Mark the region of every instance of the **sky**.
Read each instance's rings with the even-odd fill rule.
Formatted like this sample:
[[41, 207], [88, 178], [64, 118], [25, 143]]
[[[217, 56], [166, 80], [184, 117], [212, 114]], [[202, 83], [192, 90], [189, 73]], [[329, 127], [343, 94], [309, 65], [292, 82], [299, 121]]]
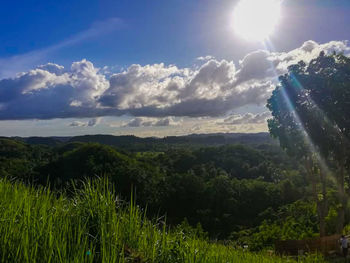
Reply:
[[[266, 120], [270, 116], [265, 104], [277, 82], [278, 75], [284, 74], [288, 66], [301, 60], [308, 62], [322, 51], [329, 53], [335, 51], [350, 55], [350, 30], [350, 0], [281, 0], [279, 19], [271, 33], [263, 39], [249, 39], [237, 33], [237, 16], [252, 17], [253, 28], [243, 24], [241, 31], [261, 32], [254, 23], [256, 15], [265, 20], [277, 16], [268, 6], [268, 2], [280, 0], [259, 0], [259, 4], [266, 1], [266, 8], [259, 6], [257, 0], [168, 0], [133, 0], [90, 0], [52, 1], [42, 0], [2, 2], [0, 17], [0, 136], [69, 136], [85, 134], [112, 134], [116, 135], [133, 134], [137, 136], [163, 136], [199, 133], [230, 132], [267, 132]], [[243, 1], [252, 2], [247, 14], [237, 14], [238, 6]], [[243, 20], [249, 26], [251, 21]]]

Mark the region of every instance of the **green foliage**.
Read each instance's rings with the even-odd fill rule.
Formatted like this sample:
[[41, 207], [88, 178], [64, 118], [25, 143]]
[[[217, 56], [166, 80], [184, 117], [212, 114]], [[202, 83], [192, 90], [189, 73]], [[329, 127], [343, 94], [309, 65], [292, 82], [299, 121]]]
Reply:
[[[69, 144], [65, 149], [67, 150], [55, 160], [42, 167], [39, 168], [39, 182], [45, 185], [48, 177], [51, 183], [56, 187], [66, 187], [72, 179], [78, 184], [81, 179], [88, 177], [109, 176], [110, 180], [118, 186], [118, 191], [122, 196], [126, 198], [130, 196], [130, 190], [136, 187], [138, 199], [142, 200], [144, 206], [148, 203], [154, 203], [157, 198], [157, 193], [155, 190], [155, 185], [158, 179], [158, 174], [157, 170], [146, 164], [140, 162], [135, 159], [117, 151], [113, 148], [108, 146], [97, 144], [90, 143], [86, 144]], [[71, 150], [67, 149], [74, 148]]]
[[256, 133], [252, 134], [240, 133], [234, 134], [195, 134], [184, 136], [170, 136], [162, 138], [148, 137], [150, 138], [141, 138], [130, 135], [123, 136], [103, 135], [90, 135], [78, 136], [70, 138], [65, 138], [72, 142], [93, 143], [97, 143], [111, 146], [126, 150], [130, 152], [143, 152], [148, 151], [161, 152], [178, 149], [200, 148], [210, 146], [215, 146], [235, 144], [257, 145], [265, 143], [270, 144], [275, 144], [276, 142], [266, 133]]
[[[242, 263], [249, 262], [275, 263], [280, 262], [296, 262], [290, 259], [268, 256], [261, 253], [256, 254], [209, 242], [201, 237], [201, 230], [193, 230], [185, 223], [176, 230], [169, 230], [163, 222], [147, 220], [144, 214], [132, 201], [129, 206], [118, 202], [111, 186], [106, 179], [95, 181], [85, 181], [81, 189], [76, 189], [70, 199], [64, 195], [57, 196], [48, 189], [27, 187], [19, 183], [11, 183], [5, 179], [0, 179], [0, 221], [0, 252], [1, 262], [160, 262], [165, 263], [186, 262], [190, 263], [201, 262], [238, 262]], [[302, 263], [317, 262], [323, 262], [322, 258], [314, 256], [309, 256], [298, 261]]]
[[49, 148], [45, 146], [41, 146], [29, 145], [19, 141], [4, 138], [0, 138], [0, 177], [11, 177], [27, 181], [32, 180], [35, 174], [34, 169], [42, 164], [46, 163], [50, 160], [54, 154]]
[[[305, 181], [301, 180], [300, 171], [282, 170], [284, 162], [288, 166], [293, 166], [281, 151], [272, 146], [264, 145], [261, 150], [239, 145], [182, 150], [173, 150], [162, 153], [158, 152], [149, 152], [132, 154], [118, 150], [109, 146], [92, 143], [71, 142], [51, 148], [8, 140], [10, 144], [19, 145], [11, 148], [13, 153], [5, 152], [0, 157], [5, 160], [0, 169], [2, 176], [29, 177], [35, 182], [45, 186], [49, 183], [51, 188], [65, 191], [70, 195], [73, 190], [72, 179], [76, 188], [82, 188], [81, 180], [85, 178], [94, 178], [102, 176], [108, 176], [110, 182], [114, 184], [118, 193], [123, 199], [128, 200], [131, 195], [131, 191], [135, 191], [137, 203], [147, 209], [148, 216], [154, 216], [166, 214], [168, 222], [174, 226], [181, 223], [186, 218], [191, 226], [196, 226], [199, 222], [210, 238], [227, 239], [232, 231], [238, 231], [243, 228], [253, 228], [259, 226], [262, 220], [258, 215], [269, 208], [276, 210], [279, 206], [293, 202], [300, 198], [305, 190]], [[29, 157], [17, 158], [24, 155]]]
[[240, 245], [247, 244], [251, 250], [256, 251], [268, 247], [272, 249], [276, 240], [300, 240], [315, 237], [318, 229], [316, 209], [315, 205], [312, 203], [299, 200], [291, 204], [283, 206], [274, 211], [270, 208], [260, 215], [264, 219], [262, 224], [255, 229], [245, 230], [237, 232], [233, 232], [230, 238]]
[[[279, 78], [279, 83], [266, 103], [271, 112], [273, 118], [268, 121], [269, 131], [274, 137], [279, 139], [281, 145], [290, 155], [299, 157], [303, 161], [314, 185], [314, 197], [318, 207], [321, 235], [326, 235], [325, 222], [328, 213], [327, 186], [325, 171], [332, 167], [332, 175], [336, 180], [339, 204], [337, 208], [338, 218], [336, 232], [341, 233], [344, 225], [347, 203], [346, 191], [349, 178], [350, 136], [349, 106], [350, 94], [350, 59], [342, 54], [327, 55], [322, 51], [317, 58], [313, 59], [307, 64], [302, 61], [288, 67], [288, 72]], [[316, 187], [318, 183], [322, 184], [321, 194]], [[331, 210], [334, 216], [335, 210]]]

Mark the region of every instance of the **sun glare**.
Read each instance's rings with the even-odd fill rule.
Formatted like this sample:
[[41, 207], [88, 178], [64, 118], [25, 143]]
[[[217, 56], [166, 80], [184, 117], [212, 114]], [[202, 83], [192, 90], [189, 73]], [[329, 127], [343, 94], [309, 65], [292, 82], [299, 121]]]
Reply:
[[281, 0], [241, 0], [236, 7], [234, 11], [233, 18], [233, 27], [236, 33], [242, 37], [248, 40], [261, 41], [265, 39], [272, 34], [280, 18]]

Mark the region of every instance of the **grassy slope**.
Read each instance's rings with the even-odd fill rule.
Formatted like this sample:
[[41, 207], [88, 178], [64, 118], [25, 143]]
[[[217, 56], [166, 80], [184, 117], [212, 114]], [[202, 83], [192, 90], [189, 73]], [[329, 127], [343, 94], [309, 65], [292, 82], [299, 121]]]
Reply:
[[[145, 219], [143, 214], [139, 208], [133, 205], [121, 205], [111, 192], [107, 182], [103, 180], [85, 183], [84, 189], [75, 192], [72, 198], [68, 198], [63, 195], [58, 196], [47, 189], [40, 189], [28, 187], [18, 183], [12, 183], [5, 179], [0, 179], [0, 262], [161, 262], [241, 262], [295, 262], [287, 259], [240, 251], [227, 246], [211, 243], [195, 237], [187, 236], [180, 231], [170, 231], [162, 224]], [[309, 257], [298, 262], [323, 262], [320, 258]]]

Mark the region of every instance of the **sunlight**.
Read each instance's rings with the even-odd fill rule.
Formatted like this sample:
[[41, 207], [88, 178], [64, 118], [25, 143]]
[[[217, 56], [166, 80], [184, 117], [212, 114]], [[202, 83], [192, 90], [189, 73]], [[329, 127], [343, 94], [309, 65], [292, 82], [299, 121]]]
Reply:
[[272, 34], [275, 28], [279, 21], [280, 17], [281, 1], [279, 0], [241, 0], [236, 7], [234, 11], [232, 25], [234, 29], [237, 34], [247, 40], [256, 41], [261, 41], [265, 39]]

